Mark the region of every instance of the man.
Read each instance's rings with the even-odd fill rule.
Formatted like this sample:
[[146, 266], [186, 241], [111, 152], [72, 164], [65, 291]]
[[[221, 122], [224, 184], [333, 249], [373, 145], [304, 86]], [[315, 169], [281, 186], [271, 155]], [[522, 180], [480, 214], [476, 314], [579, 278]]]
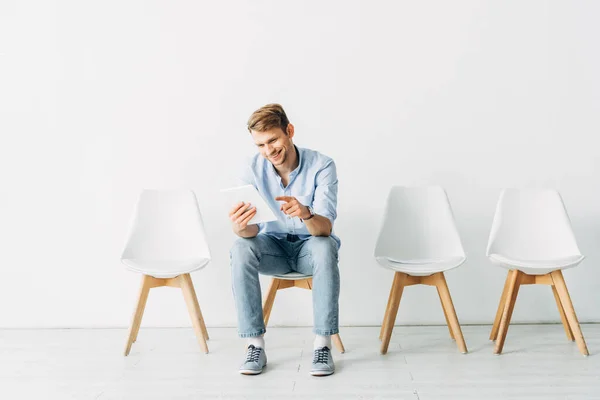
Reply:
[[247, 339], [247, 351], [245, 361], [240, 368], [240, 373], [253, 375], [261, 373], [267, 362], [264, 337], [265, 329], [262, 310], [259, 274], [274, 275], [285, 274], [293, 271], [313, 276], [312, 290], [315, 340], [313, 361], [310, 373], [319, 376], [332, 374], [335, 370], [331, 352], [331, 335], [338, 334], [338, 309], [339, 287], [338, 252], [340, 241], [333, 233], [333, 224], [336, 218], [338, 184], [335, 164], [332, 159], [315, 151], [296, 147], [293, 143], [294, 127], [289, 121], [282, 107], [277, 104], [268, 104], [253, 113], [248, 122], [248, 129], [259, 152], [250, 163], [243, 180], [255, 186], [272, 208], [279, 211], [277, 221], [258, 224], [248, 224], [257, 211], [252, 205], [240, 203], [234, 206], [229, 213], [234, 232], [239, 236], [231, 250], [232, 283], [238, 318], [239, 336]]

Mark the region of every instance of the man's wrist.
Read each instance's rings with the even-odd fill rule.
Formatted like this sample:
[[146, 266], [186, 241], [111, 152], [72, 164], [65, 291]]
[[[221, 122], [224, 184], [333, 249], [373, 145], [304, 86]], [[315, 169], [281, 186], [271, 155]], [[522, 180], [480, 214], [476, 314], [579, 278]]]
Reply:
[[305, 206], [307, 213], [306, 212], [307, 217], [301, 219], [304, 220], [302, 221], [308, 220], [314, 217], [315, 214], [313, 208], [309, 206]]
[[255, 237], [258, 232], [258, 227], [255, 223], [251, 225], [247, 225], [245, 228], [241, 229], [235, 229], [234, 227], [234, 233], [238, 236], [243, 237], [241, 238]]

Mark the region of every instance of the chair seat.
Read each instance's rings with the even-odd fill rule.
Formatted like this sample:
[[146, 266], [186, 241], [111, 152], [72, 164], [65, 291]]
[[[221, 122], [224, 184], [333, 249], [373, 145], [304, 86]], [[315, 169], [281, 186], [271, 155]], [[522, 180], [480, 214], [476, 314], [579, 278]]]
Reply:
[[130, 270], [155, 277], [156, 278], [171, 278], [180, 275], [190, 273], [203, 268], [209, 263], [210, 259], [206, 258], [197, 258], [199, 259], [177, 260], [155, 260], [133, 259], [122, 259], [122, 261]]
[[297, 272], [290, 272], [290, 273], [279, 275], [271, 275], [275, 278], [281, 279], [284, 280], [296, 280], [307, 279], [312, 277], [312, 275], [307, 275]]
[[376, 257], [377, 262], [383, 267], [414, 276], [428, 276], [439, 272], [443, 272], [457, 267], [464, 263], [467, 257], [461, 256], [457, 256], [450, 258], [432, 262], [432, 260], [423, 260], [427, 262], [419, 262], [419, 260], [410, 260], [410, 262], [401, 262], [393, 260], [387, 257]]
[[495, 264], [510, 270], [511, 269], [516, 269], [529, 275], [544, 275], [554, 271], [575, 267], [585, 258], [583, 255], [576, 255], [549, 260], [528, 260], [509, 257], [496, 254], [490, 254], [489, 259]]

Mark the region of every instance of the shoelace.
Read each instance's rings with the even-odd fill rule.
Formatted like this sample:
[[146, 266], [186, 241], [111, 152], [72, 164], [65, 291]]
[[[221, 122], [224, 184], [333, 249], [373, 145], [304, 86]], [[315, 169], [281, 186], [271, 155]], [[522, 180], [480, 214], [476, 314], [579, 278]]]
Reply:
[[250, 345], [248, 348], [246, 362], [258, 362], [262, 349], [260, 348], [255, 347], [254, 345]]
[[329, 348], [327, 347], [321, 347], [323, 348], [316, 349], [314, 352], [313, 364], [316, 363], [325, 363], [325, 365], [328, 361], [329, 355]]

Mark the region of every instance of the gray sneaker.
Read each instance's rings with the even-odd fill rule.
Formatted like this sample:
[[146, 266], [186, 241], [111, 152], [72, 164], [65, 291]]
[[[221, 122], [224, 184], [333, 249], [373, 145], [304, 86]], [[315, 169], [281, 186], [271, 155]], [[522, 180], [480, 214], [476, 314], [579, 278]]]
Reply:
[[310, 374], [314, 376], [324, 376], [333, 374], [335, 370], [335, 366], [332, 358], [330, 349], [326, 346], [314, 350], [314, 354], [312, 364], [312, 368]]
[[267, 363], [267, 358], [264, 349], [250, 345], [247, 349], [246, 358], [245, 362], [241, 366], [239, 370], [240, 374], [251, 375], [255, 375], [260, 374], [263, 370]]

